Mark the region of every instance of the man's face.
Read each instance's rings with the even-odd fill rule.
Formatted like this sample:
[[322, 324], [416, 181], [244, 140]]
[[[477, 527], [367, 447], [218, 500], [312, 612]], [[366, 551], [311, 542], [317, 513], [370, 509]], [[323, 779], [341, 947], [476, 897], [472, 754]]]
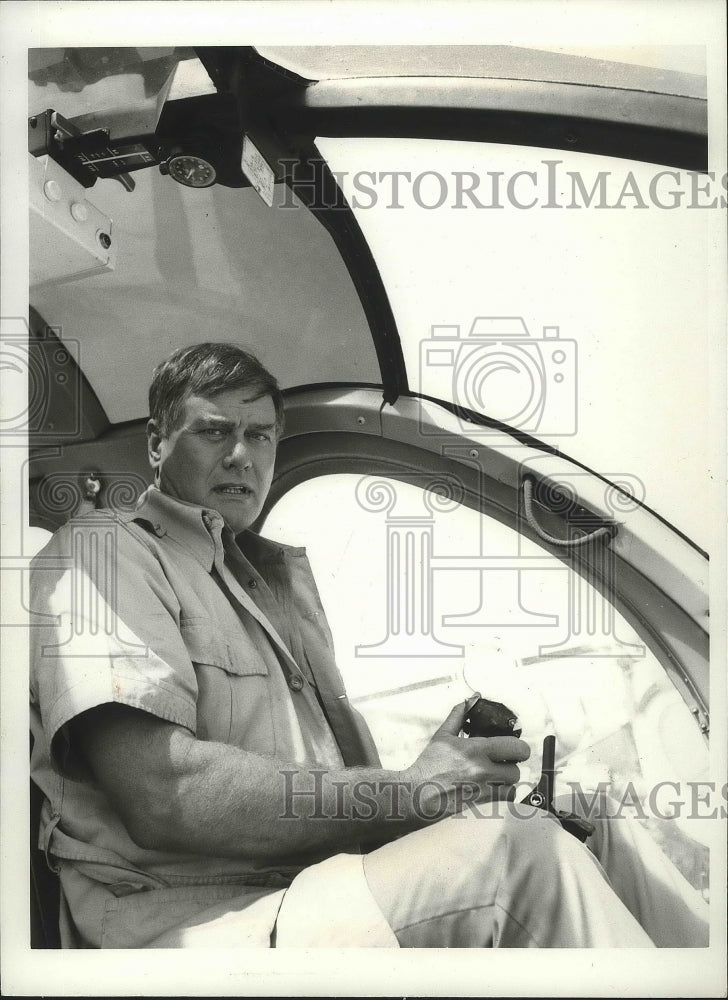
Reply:
[[169, 496], [218, 511], [232, 530], [238, 533], [249, 527], [259, 515], [271, 485], [277, 444], [275, 407], [269, 394], [255, 399], [255, 389], [241, 387], [220, 392], [211, 397], [192, 395], [187, 398], [177, 427], [166, 438], [160, 435], [155, 421], [150, 420], [148, 426], [149, 454], [161, 490]]

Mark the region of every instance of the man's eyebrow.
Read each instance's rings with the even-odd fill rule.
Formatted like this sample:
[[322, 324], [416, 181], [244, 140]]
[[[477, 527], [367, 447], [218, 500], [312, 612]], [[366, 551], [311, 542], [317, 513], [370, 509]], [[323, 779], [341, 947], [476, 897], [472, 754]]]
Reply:
[[[208, 428], [213, 427], [223, 429], [232, 429], [237, 426], [236, 422], [225, 416], [214, 414], [197, 416], [192, 423], [192, 429]], [[258, 422], [247, 424], [247, 430], [264, 431], [270, 431], [275, 429], [277, 425], [275, 421], [271, 422]]]
[[211, 427], [218, 427], [222, 429], [232, 429], [236, 424], [228, 418], [220, 415], [211, 414], [196, 417], [193, 421], [192, 428]]

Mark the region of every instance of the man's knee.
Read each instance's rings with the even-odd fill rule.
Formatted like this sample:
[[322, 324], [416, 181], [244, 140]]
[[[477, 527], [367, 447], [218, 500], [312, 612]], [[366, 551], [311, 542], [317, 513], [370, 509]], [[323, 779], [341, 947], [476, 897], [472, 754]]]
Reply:
[[586, 867], [592, 870], [595, 860], [583, 843], [564, 829], [556, 817], [542, 810], [525, 810], [513, 808], [504, 826], [504, 835], [508, 842], [508, 853], [525, 869], [537, 868], [557, 875], [560, 868], [567, 867], [572, 870]]

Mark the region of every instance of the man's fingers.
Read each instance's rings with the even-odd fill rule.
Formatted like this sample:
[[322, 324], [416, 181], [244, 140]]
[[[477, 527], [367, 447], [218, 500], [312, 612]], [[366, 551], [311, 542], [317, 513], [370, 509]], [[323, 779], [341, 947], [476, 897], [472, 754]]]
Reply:
[[495, 737], [475, 737], [468, 741], [472, 745], [482, 744], [482, 749], [492, 761], [525, 761], [530, 757], [531, 751], [530, 746], [523, 740], [510, 736], [499, 736]]
[[487, 784], [494, 786], [502, 786], [506, 787], [516, 785], [520, 779], [520, 770], [515, 763], [499, 763], [492, 766], [490, 777]]
[[453, 707], [435, 735], [448, 735], [457, 736], [460, 732], [463, 725], [465, 714], [465, 707], [466, 703], [460, 701]]

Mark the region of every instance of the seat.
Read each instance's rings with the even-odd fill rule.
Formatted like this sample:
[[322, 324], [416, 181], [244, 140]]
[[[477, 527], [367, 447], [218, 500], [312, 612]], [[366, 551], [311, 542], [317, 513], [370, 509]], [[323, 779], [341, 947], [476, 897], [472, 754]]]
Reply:
[[[30, 784], [30, 936], [32, 948], [51, 949], [61, 948], [59, 926], [60, 902], [60, 883], [58, 877], [49, 867], [43, 852], [37, 846], [41, 810], [44, 798], [43, 794], [31, 779]], [[35, 556], [52, 536], [52, 532], [41, 527], [29, 526], [26, 530], [25, 547], [27, 556]], [[30, 737], [30, 750], [32, 755], [33, 737], [31, 732]]]
[[37, 846], [41, 809], [44, 797], [40, 789], [31, 780], [30, 785], [30, 938], [31, 948], [44, 949], [57, 949], [61, 947], [59, 925], [60, 903], [60, 882], [58, 877], [49, 867], [43, 852]]

